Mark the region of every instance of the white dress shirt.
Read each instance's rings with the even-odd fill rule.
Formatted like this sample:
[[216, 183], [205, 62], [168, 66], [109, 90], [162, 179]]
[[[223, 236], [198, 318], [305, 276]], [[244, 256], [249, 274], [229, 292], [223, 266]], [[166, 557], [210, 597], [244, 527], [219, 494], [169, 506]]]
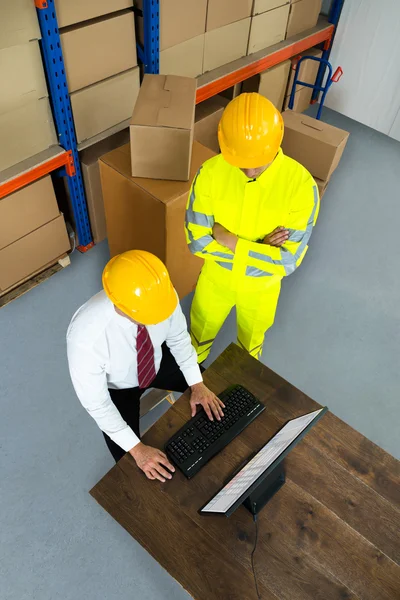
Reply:
[[[108, 388], [115, 389], [133, 388], [138, 386], [136, 345], [137, 325], [117, 313], [103, 290], [94, 296], [77, 311], [72, 319], [67, 332], [67, 351], [70, 374], [77, 396], [86, 410], [94, 419], [101, 430], [123, 449], [127, 451], [134, 447], [140, 440], [126, 423], [113, 403]], [[195, 351], [192, 345], [187, 328], [186, 320], [179, 304], [169, 319], [147, 328], [154, 347], [155, 368], [158, 373], [162, 356], [162, 343], [166, 341], [189, 386], [201, 382], [202, 378]]]

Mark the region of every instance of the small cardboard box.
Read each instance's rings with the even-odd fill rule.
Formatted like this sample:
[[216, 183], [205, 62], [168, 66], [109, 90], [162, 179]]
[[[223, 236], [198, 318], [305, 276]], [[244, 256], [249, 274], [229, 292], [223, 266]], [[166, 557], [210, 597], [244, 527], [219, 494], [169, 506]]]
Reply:
[[[309, 108], [313, 92], [312, 88], [304, 87], [306, 86], [302, 86], [296, 91], [294, 99], [294, 104], [292, 110], [296, 112], [302, 113]], [[285, 99], [284, 110], [286, 110], [289, 106], [290, 98], [290, 94], [288, 94]]]
[[114, 12], [129, 8], [133, 6], [133, 0], [108, 0], [54, 0], [59, 28], [68, 26]]
[[290, 0], [254, 0], [253, 8], [252, 11], [252, 15], [260, 14], [287, 4], [290, 4]]
[[129, 69], [137, 65], [134, 16], [132, 11], [128, 10], [111, 17], [99, 18], [88, 24], [69, 27], [60, 33], [63, 54], [69, 90], [70, 93]]
[[93, 239], [96, 244], [106, 238], [107, 234], [103, 198], [100, 179], [99, 158], [103, 155], [121, 146], [126, 145], [129, 141], [129, 131], [128, 128], [103, 140], [80, 152], [80, 161], [86, 196], [90, 223]]
[[280, 42], [285, 39], [287, 25], [290, 5], [287, 4], [280, 7], [252, 17], [250, 31], [248, 50], [247, 54], [251, 54]]
[[37, 100], [48, 95], [42, 60], [38, 41], [33, 41], [20, 45], [11, 46], [0, 50], [0, 81], [6, 82], [6, 85], [2, 85], [0, 97], [0, 114], [9, 111], [14, 110], [34, 100]]
[[57, 217], [59, 212], [52, 182], [50, 176], [48, 175], [29, 185], [28, 185], [17, 191], [0, 199], [0, 250], [5, 247], [34, 230]]
[[37, 40], [41, 38], [39, 25], [33, 0], [11, 0], [13, 1], [1, 0], [0, 5], [0, 48], [5, 48], [16, 45], [24, 44], [32, 40]]
[[153, 75], [145, 74], [130, 123], [131, 156], [132, 172], [133, 177], [147, 177], [157, 179], [163, 179], [187, 181], [189, 177], [194, 125], [194, 118], [196, 91], [196, 80], [189, 78], [170, 75]]
[[196, 106], [195, 116], [194, 139], [199, 142], [204, 146], [213, 150], [216, 154], [220, 152], [218, 140], [218, 125], [225, 107], [229, 101], [224, 96], [216, 95], [202, 102]]
[[338, 165], [348, 139], [349, 133], [323, 122], [302, 114], [288, 110], [283, 113], [285, 130], [282, 147], [285, 154], [301, 163], [315, 178], [328, 181]]
[[291, 4], [286, 35], [286, 38], [293, 36], [312, 28], [317, 24], [318, 18], [321, 10], [322, 0], [300, 0]]
[[273, 67], [259, 74], [244, 81], [242, 87], [242, 92], [257, 92], [269, 99], [280, 112], [282, 109], [291, 65], [291, 61], [288, 60]]
[[0, 115], [0, 140], [7, 140], [7, 143], [0, 144], [0, 171], [8, 168], [58, 143], [58, 139], [56, 134], [51, 110], [48, 98], [40, 98], [42, 99], [32, 101], [16, 109]]
[[92, 85], [71, 94], [71, 101], [78, 144], [130, 118], [138, 95], [140, 86], [139, 75], [139, 66]]
[[132, 178], [130, 172], [130, 159], [129, 144], [102, 157], [99, 161], [110, 251], [111, 256], [132, 249], [141, 249], [154, 253], [166, 264], [173, 283], [180, 297], [184, 297], [194, 289], [203, 261], [190, 253], [185, 238], [184, 225], [185, 213], [191, 182], [203, 162], [212, 157], [215, 153], [194, 141], [189, 182], [181, 182], [150, 179]]
[[[321, 63], [313, 60], [304, 60], [300, 66], [298, 78], [299, 81], [303, 81], [307, 83], [313, 84], [315, 83], [319, 68]], [[294, 81], [296, 69], [299, 59], [305, 56], [310, 56], [318, 58], [322, 58], [322, 51], [316, 48], [312, 48], [304, 52], [292, 59], [289, 81], [287, 90], [287, 94], [290, 94]], [[305, 86], [296, 85], [296, 92]]]
[[233, 61], [246, 55], [247, 49], [250, 25], [251, 18], [247, 18], [216, 29], [206, 32], [205, 37], [203, 71], [206, 72]]
[[209, 31], [223, 27], [230, 24], [247, 18], [251, 16], [253, 0], [208, 0], [206, 31]]
[[[189, 40], [205, 33], [206, 25], [207, 0], [159, 0], [159, 40], [160, 52]], [[144, 41], [143, 24], [143, 18], [138, 18], [137, 21], [139, 42], [143, 45]], [[135, 5], [139, 10], [143, 10], [143, 0], [136, 0]]]
[[203, 73], [204, 35], [203, 34], [161, 51], [159, 57], [159, 73], [167, 75], [175, 75], [194, 78]]
[[66, 228], [64, 219], [61, 213], [56, 218], [0, 250], [0, 292], [3, 292], [16, 285], [21, 281], [48, 264], [52, 261], [56, 261], [61, 255], [70, 250], [70, 243]]

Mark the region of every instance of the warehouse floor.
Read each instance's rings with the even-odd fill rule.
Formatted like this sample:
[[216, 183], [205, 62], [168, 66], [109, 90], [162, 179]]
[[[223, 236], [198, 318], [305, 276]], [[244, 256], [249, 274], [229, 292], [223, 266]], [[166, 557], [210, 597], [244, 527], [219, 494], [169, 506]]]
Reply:
[[[0, 365], [1, 420], [0, 513], [1, 546], [0, 553], [0, 600], [84, 600], [183, 599], [189, 596], [123, 529], [94, 502], [87, 492], [113, 464], [99, 431], [75, 398], [68, 374], [65, 352], [65, 332], [73, 312], [100, 288], [100, 275], [109, 253], [104, 242], [85, 255], [74, 252], [71, 266], [0, 311], [2, 354]], [[400, 220], [400, 144], [326, 108], [323, 119], [352, 132], [344, 156], [322, 202], [322, 209], [304, 265], [284, 282], [275, 327], [268, 333], [262, 361], [392, 454], [400, 458], [398, 394], [400, 387], [398, 360], [400, 344], [400, 322], [398, 250], [398, 224]], [[232, 314], [215, 344], [214, 357], [236, 336]], [[183, 303], [187, 310], [190, 299]]]

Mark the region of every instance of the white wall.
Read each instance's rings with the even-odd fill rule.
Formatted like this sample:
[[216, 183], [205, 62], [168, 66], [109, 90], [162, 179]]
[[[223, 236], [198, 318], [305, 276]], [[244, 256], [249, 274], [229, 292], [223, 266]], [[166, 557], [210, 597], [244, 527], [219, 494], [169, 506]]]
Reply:
[[327, 97], [326, 105], [356, 120], [384, 133], [399, 137], [400, 127], [400, 0], [345, 0], [330, 59], [334, 68], [340, 65], [345, 73], [339, 83], [332, 85]]

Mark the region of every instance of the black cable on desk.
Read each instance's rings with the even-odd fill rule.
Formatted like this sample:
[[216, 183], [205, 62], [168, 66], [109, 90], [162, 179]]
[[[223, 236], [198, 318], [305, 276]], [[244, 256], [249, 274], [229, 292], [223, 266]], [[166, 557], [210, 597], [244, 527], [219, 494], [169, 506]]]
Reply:
[[261, 600], [261, 596], [259, 592], [256, 573], [255, 571], [254, 560], [254, 555], [257, 547], [258, 537], [258, 524], [257, 515], [253, 513], [253, 520], [255, 524], [255, 540], [253, 549], [251, 555], [251, 563], [254, 580], [257, 596], [259, 600]]

